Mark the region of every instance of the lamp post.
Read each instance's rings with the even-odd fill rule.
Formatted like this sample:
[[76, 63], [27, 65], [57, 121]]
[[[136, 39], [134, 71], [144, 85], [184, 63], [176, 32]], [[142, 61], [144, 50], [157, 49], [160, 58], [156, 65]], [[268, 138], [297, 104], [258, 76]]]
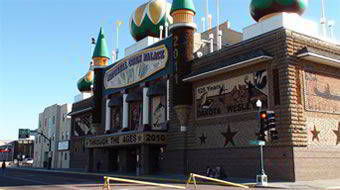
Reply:
[[49, 156], [48, 161], [48, 169], [51, 169], [51, 160], [50, 156], [51, 152], [51, 139], [47, 137], [42, 133], [38, 131], [36, 133], [40, 135], [46, 139], [48, 141], [49, 145], [49, 153], [48, 158]]
[[[258, 144], [260, 147], [260, 163], [261, 171], [260, 175], [257, 175], [256, 177], [256, 181], [258, 186], [267, 186], [267, 175], [265, 173], [264, 167], [263, 150], [263, 146], [265, 145], [265, 141], [260, 140], [259, 142], [258, 140]], [[259, 120], [261, 119], [260, 112], [261, 112], [262, 104], [261, 100], [257, 100], [256, 105], [256, 106], [258, 109], [258, 116]], [[259, 121], [259, 129], [261, 129], [261, 124]]]

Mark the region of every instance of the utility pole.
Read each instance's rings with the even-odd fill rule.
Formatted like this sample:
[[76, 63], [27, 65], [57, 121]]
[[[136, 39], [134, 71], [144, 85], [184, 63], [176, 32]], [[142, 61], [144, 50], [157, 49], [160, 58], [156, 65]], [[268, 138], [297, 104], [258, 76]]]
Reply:
[[116, 58], [118, 61], [119, 54], [118, 56], [119, 52], [119, 31], [120, 27], [123, 23], [123, 21], [117, 20], [116, 23]]
[[321, 0], [321, 15], [320, 22], [322, 29], [322, 34], [325, 39], [327, 36], [326, 27], [326, 23], [327, 21], [325, 17], [325, 11], [324, 4], [324, 0]]
[[51, 143], [51, 139], [47, 137], [42, 133], [37, 131], [36, 133], [40, 135], [46, 139], [48, 141], [49, 145], [49, 153], [48, 158], [49, 156], [48, 161], [48, 169], [51, 169], [51, 162], [52, 158], [50, 158], [51, 150], [51, 145], [52, 147]]

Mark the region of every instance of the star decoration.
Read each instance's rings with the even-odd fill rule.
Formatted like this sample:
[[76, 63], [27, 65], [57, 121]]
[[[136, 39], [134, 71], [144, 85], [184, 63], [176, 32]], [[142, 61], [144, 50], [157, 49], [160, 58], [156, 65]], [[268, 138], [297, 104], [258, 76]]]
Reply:
[[318, 136], [320, 132], [321, 131], [317, 131], [316, 128], [316, 126], [314, 126], [314, 130], [311, 131], [312, 135], [313, 134], [312, 140], [313, 142], [315, 138], [317, 141], [319, 141], [319, 137]]
[[236, 134], [238, 132], [231, 132], [230, 126], [228, 124], [228, 127], [227, 132], [223, 132], [221, 133], [224, 137], [225, 138], [225, 142], [224, 147], [226, 147], [229, 143], [230, 142], [234, 147], [235, 145], [235, 144], [233, 140], [233, 138]]
[[333, 130], [333, 131], [337, 137], [336, 145], [338, 145], [340, 142], [340, 121], [339, 123], [338, 130]]
[[205, 145], [206, 141], [207, 138], [204, 134], [203, 132], [200, 138], [199, 136], [201, 146], [204, 142]]

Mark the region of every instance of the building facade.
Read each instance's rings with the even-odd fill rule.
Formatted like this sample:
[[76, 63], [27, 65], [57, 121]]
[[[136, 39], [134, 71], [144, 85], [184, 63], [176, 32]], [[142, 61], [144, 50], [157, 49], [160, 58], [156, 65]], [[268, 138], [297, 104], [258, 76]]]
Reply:
[[[108, 66], [109, 55], [104, 35], [101, 29], [93, 55], [95, 81], [92, 85], [93, 97], [73, 104], [72, 114], [71, 167], [95, 171], [101, 170], [141, 174], [160, 173], [176, 173], [187, 174], [191, 172], [204, 174], [207, 167], [223, 167], [228, 176], [248, 178], [254, 178], [259, 172], [259, 148], [248, 143], [259, 138], [255, 135], [259, 129], [258, 111], [265, 110], [273, 110], [277, 116], [276, 123], [279, 139], [275, 141], [268, 139], [264, 148], [265, 170], [270, 179], [287, 180], [291, 181], [302, 180], [339, 178], [340, 142], [339, 90], [337, 84], [340, 80], [340, 44], [322, 37], [317, 24], [300, 16], [307, 7], [307, 1], [273, 2], [266, 5], [255, 0], [251, 2], [251, 14], [257, 23], [245, 28], [242, 34], [237, 33], [234, 41], [222, 36], [222, 45], [217, 43], [217, 50], [212, 52], [213, 43], [207, 50], [205, 37], [209, 32], [198, 35], [194, 34], [196, 26], [193, 20], [196, 12], [192, 0], [174, 0], [169, 13], [172, 17], [169, 29], [172, 36], [162, 36], [162, 32], [158, 33], [160, 40]], [[151, 27], [140, 25], [144, 18], [135, 13], [130, 21], [140, 27]], [[255, 105], [259, 99], [263, 103], [260, 110]], [[139, 39], [152, 34], [138, 34]], [[142, 15], [153, 14], [145, 9]], [[131, 29], [133, 33], [139, 31], [138, 27]], [[150, 1], [146, 6], [153, 6], [154, 1]], [[157, 11], [166, 15], [165, 11]]]
[[[51, 168], [63, 168], [69, 165], [69, 157], [68, 159], [69, 152], [68, 143], [70, 124], [69, 118], [67, 118], [67, 112], [71, 110], [71, 106], [67, 104], [61, 105], [56, 104], [45, 108], [43, 112], [39, 114], [39, 126], [37, 130], [38, 134], [36, 135], [35, 140], [34, 149], [35, 149], [34, 153], [35, 157], [33, 167], [49, 167], [49, 163]], [[61, 158], [61, 154], [63, 156], [63, 160], [58, 160]], [[67, 154], [65, 157], [64, 153]]]
[[58, 149], [58, 161], [57, 168], [69, 168], [70, 166], [70, 146], [71, 126], [71, 119], [67, 114], [72, 111], [71, 110], [71, 104], [64, 104], [60, 106], [60, 125], [59, 129], [58, 146], [57, 151]]

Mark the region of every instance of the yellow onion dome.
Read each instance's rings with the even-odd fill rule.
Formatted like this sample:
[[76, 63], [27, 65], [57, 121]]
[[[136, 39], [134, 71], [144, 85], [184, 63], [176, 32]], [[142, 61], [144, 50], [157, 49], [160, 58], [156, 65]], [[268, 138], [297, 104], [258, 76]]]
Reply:
[[[165, 0], [152, 0], [142, 5], [135, 10], [132, 14], [130, 18], [129, 24], [130, 28], [130, 32], [133, 38], [138, 41], [148, 36], [156, 37], [160, 37], [160, 32], [159, 28], [161, 25], [164, 26], [166, 21], [170, 25], [173, 21], [171, 16], [169, 14], [172, 5]], [[164, 36], [164, 31], [163, 34]]]
[[89, 70], [83, 77], [78, 80], [77, 85], [79, 91], [82, 92], [90, 92], [91, 90], [91, 86], [92, 86], [94, 81], [93, 80], [93, 71]]

